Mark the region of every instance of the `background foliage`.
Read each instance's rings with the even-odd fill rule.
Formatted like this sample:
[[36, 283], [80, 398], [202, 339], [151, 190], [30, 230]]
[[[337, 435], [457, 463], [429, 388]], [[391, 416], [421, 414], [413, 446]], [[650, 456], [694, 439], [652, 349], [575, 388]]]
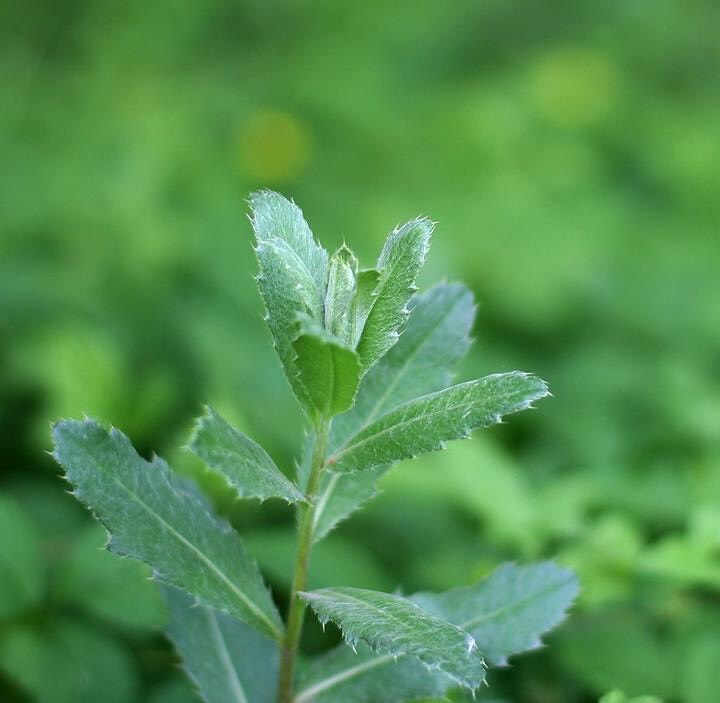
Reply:
[[[89, 2], [84, 0], [9, 2], [0, 7], [0, 432], [3, 450], [0, 493], [0, 697], [6, 701], [182, 703], [193, 699], [158, 631], [166, 616], [141, 567], [98, 551], [104, 537], [65, 493], [49, 456], [49, 419], [89, 414], [111, 419], [148, 455], [154, 449], [190, 474], [199, 472], [189, 454], [175, 452], [205, 400], [267, 447], [288, 471], [299, 451], [301, 419], [262, 326], [244, 197], [257, 186], [271, 186], [297, 199], [316, 232], [331, 249], [346, 238], [368, 263], [393, 225], [424, 213], [439, 222], [424, 281], [447, 275], [468, 282], [482, 304], [469, 365], [479, 373], [523, 367], [549, 380], [556, 398], [531, 415], [398, 469], [383, 481], [384, 494], [318, 547], [309, 587], [343, 584], [390, 590], [442, 589], [476, 579], [502, 560], [554, 556], [579, 570], [584, 589], [574, 615], [551, 639], [550, 649], [517, 660], [507, 673], [494, 672], [486, 700], [570, 703], [593, 700], [614, 687], [607, 701], [651, 694], [668, 702], [711, 703], [720, 685], [720, 256], [718, 31], [720, 8], [711, 2], [512, 1], [355, 3], [242, 0]], [[290, 514], [283, 505], [235, 505], [214, 485], [217, 501], [244, 531], [281, 601], [286, 591], [293, 536]], [[325, 648], [333, 635], [309, 631], [307, 650]]]

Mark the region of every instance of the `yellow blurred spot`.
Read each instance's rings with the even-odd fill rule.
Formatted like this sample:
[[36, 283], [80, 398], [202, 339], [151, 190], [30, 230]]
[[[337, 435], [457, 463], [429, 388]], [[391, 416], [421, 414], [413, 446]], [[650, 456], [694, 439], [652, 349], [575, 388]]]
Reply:
[[281, 111], [269, 110], [254, 113], [240, 128], [237, 143], [240, 165], [244, 173], [252, 179], [270, 185], [293, 180], [301, 174], [310, 157], [312, 139], [307, 126], [291, 113]]
[[605, 120], [615, 106], [618, 92], [618, 75], [615, 65], [602, 54], [582, 48], [563, 48], [547, 53], [532, 67], [529, 79], [530, 95], [538, 111], [548, 120], [562, 127], [581, 127], [594, 125]]

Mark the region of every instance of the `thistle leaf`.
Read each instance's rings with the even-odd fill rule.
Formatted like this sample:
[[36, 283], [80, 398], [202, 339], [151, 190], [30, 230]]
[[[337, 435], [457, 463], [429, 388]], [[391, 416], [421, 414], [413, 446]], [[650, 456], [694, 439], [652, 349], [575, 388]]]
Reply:
[[318, 292], [322, 292], [323, 300], [328, 267], [328, 253], [316, 242], [299, 206], [277, 193], [266, 190], [251, 193], [249, 200], [251, 211], [251, 221], [258, 244], [274, 239], [282, 239], [297, 256], [309, 275], [315, 282]]
[[277, 644], [252, 628], [217, 610], [199, 605], [188, 595], [173, 588], [168, 587], [162, 590], [172, 618], [167, 633], [175, 645], [182, 659], [183, 667], [201, 694], [206, 703], [273, 703], [275, 699], [279, 656]]
[[75, 489], [74, 494], [94, 512], [110, 533], [109, 549], [118, 554], [145, 561], [153, 567], [153, 575], [157, 580], [180, 588], [195, 596], [200, 603], [227, 612], [273, 638], [281, 638], [283, 628], [279, 615], [255, 563], [246, 553], [238, 536], [228, 525], [212, 515], [200, 499], [183, 488], [165, 462], [156, 457], [149, 463], [136, 453], [128, 438], [116, 429], [108, 430], [92, 420], [59, 422], [53, 429], [55, 455]]
[[[380, 272], [376, 286], [371, 295], [370, 306], [357, 346], [364, 372], [368, 370], [397, 342], [400, 331], [408, 316], [407, 304], [416, 288], [415, 281], [428, 253], [431, 234], [434, 226], [431, 221], [425, 218], [418, 218], [393, 231], [387, 239], [377, 263], [376, 269]], [[367, 306], [367, 298], [363, 304]]]
[[[468, 588], [455, 589], [439, 594], [419, 593], [409, 599], [442, 619], [448, 619], [473, 636], [492, 666], [506, 664], [508, 657], [538, 647], [540, 636], [553, 628], [563, 619], [578, 590], [577, 580], [573, 573], [549, 562], [524, 566], [505, 564], [483, 580]], [[347, 645], [341, 645], [313, 663], [301, 676], [295, 703], [390, 703], [422, 696], [444, 696], [456, 683], [440, 671], [420, 672], [416, 659], [406, 656], [395, 658], [386, 654], [376, 654], [366, 647], [358, 648], [357, 656]]]
[[429, 669], [440, 669], [460, 685], [475, 690], [485, 681], [485, 667], [482, 655], [477, 649], [474, 639], [460, 628], [433, 616], [402, 596], [363, 589], [345, 587], [341, 588], [328, 588], [300, 594], [313, 608], [323, 624], [332, 619], [341, 629], [345, 639], [351, 647], [361, 640], [365, 642], [376, 652], [396, 656], [407, 654], [420, 659]]
[[293, 344], [296, 355], [295, 365], [298, 370], [298, 380], [303, 386], [315, 413], [322, 417], [330, 417], [346, 410], [352, 405], [357, 389], [360, 377], [360, 363], [357, 354], [338, 338], [328, 332], [320, 325], [307, 316], [299, 317], [300, 332]]
[[190, 448], [209, 467], [212, 472], [222, 477], [230, 487], [236, 491], [239, 497], [264, 499], [278, 497], [290, 502], [303, 501], [303, 496], [290, 480], [284, 476], [264, 449], [242, 432], [231, 425], [212, 408], [206, 405], [204, 415], [197, 420], [192, 437]]
[[[385, 412], [409, 400], [446, 387], [451, 383], [455, 367], [470, 347], [470, 332], [474, 319], [475, 307], [472, 295], [464, 285], [440, 283], [423, 294], [414, 296], [409, 307], [411, 312], [406, 328], [399, 341], [363, 378], [353, 407], [347, 412], [337, 417], [333, 424], [330, 446], [336, 448]], [[326, 473], [323, 477], [315, 512], [314, 540], [319, 541], [339, 523], [376, 494], [377, 479], [390, 467], [386, 465], [367, 471], [346, 474]]]
[[447, 440], [467, 438], [473, 429], [499, 423], [503, 416], [531, 407], [532, 402], [548, 395], [547, 385], [536, 377], [520, 372], [510, 372], [460, 384], [406, 403], [380, 417], [351, 438], [330, 456], [327, 462], [332, 471], [342, 472], [355, 471], [414, 457], [419, 454], [441, 449]]
[[352, 304], [355, 294], [358, 265], [357, 259], [351, 250], [343, 245], [330, 259], [327, 288], [325, 300], [325, 328], [332, 334], [338, 337], [347, 345], [353, 345], [351, 323], [351, 312]]
[[440, 594], [420, 593], [413, 596], [412, 600], [426, 610], [463, 628], [475, 638], [490, 664], [496, 666], [506, 665], [511, 655], [541, 647], [540, 636], [554, 627], [565, 618], [566, 611], [578, 594], [578, 580], [574, 573], [551, 562], [522, 566], [510, 563], [501, 566], [485, 579], [470, 587], [453, 589]]

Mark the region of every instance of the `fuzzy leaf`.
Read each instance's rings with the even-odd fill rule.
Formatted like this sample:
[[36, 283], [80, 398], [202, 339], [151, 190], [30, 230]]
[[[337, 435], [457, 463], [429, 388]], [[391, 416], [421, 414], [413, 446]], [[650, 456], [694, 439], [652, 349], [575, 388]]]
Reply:
[[341, 588], [328, 588], [300, 594], [313, 608], [323, 623], [332, 620], [341, 628], [344, 638], [352, 646], [361, 639], [378, 653], [396, 656], [407, 654], [419, 659], [431, 669], [440, 669], [460, 685], [475, 690], [485, 680], [485, 667], [482, 655], [478, 650], [473, 638], [461, 629], [428, 613], [409, 600], [401, 596], [363, 589], [345, 587]]
[[468, 437], [473, 429], [499, 423], [503, 416], [531, 407], [532, 402], [548, 395], [547, 385], [536, 377], [520, 372], [510, 372], [460, 384], [406, 403], [382, 416], [355, 435], [329, 457], [328, 466], [334, 471], [343, 472], [360, 470], [413, 457], [422, 453], [441, 449], [446, 441]]
[[[411, 313], [405, 330], [397, 344], [364, 376], [354, 405], [349, 411], [337, 417], [333, 424], [330, 446], [336, 448], [367, 425], [385, 412], [411, 399], [447, 387], [452, 380], [454, 368], [470, 347], [469, 335], [474, 319], [475, 307], [472, 295], [463, 285], [442, 283], [413, 298], [410, 305]], [[344, 474], [327, 472], [323, 477], [315, 512], [315, 526], [314, 539], [318, 541], [377, 492], [377, 479], [390, 467], [386, 465], [367, 471]]]
[[453, 589], [440, 594], [420, 593], [413, 596], [412, 600], [426, 610], [461, 627], [474, 637], [491, 665], [497, 666], [506, 665], [509, 656], [541, 646], [540, 636], [554, 627], [565, 618], [566, 611], [578, 594], [578, 582], [574, 573], [551, 562], [543, 562], [532, 565], [505, 564], [493, 572], [489, 577], [470, 587]]
[[275, 699], [279, 655], [277, 644], [252, 628], [221, 612], [196, 604], [191, 597], [180, 591], [168, 587], [163, 590], [172, 618], [167, 632], [182, 658], [183, 667], [207, 703], [273, 703]]
[[[449, 619], [474, 637], [479, 647], [493, 665], [505, 664], [510, 656], [535, 648], [541, 635], [557, 625], [562, 619], [577, 593], [577, 579], [570, 571], [547, 562], [527, 566], [503, 565], [482, 581], [468, 588], [455, 589], [439, 594], [420, 593], [411, 597], [412, 601], [443, 619]], [[440, 671], [420, 672], [414, 658], [405, 656], [396, 659], [386, 654], [375, 654], [368, 648], [358, 648], [357, 656], [348, 646], [341, 645], [317, 661], [302, 673], [296, 703], [392, 703], [422, 696], [443, 696], [455, 683]]]
[[258, 243], [274, 239], [280, 239], [286, 242], [302, 263], [307, 272], [315, 282], [318, 291], [324, 292], [328, 266], [328, 254], [315, 240], [300, 208], [293, 202], [275, 192], [265, 190], [255, 192], [250, 195], [251, 221]]
[[306, 409], [312, 408], [312, 404], [306, 389], [298, 379], [298, 371], [295, 364], [296, 354], [293, 344], [297, 336], [297, 321], [299, 315], [305, 314], [315, 319], [320, 319], [322, 312], [322, 300], [312, 277], [297, 255], [285, 241], [278, 239], [262, 240], [255, 249], [259, 265], [258, 285], [266, 307], [266, 320], [272, 336], [275, 348], [287, 377], [301, 405]]
[[363, 371], [367, 371], [397, 342], [400, 331], [408, 316], [407, 304], [416, 288], [415, 281], [428, 253], [431, 234], [434, 226], [431, 221], [425, 218], [418, 218], [394, 230], [388, 237], [381, 253], [376, 267], [380, 274], [370, 302], [370, 308], [357, 347], [361, 360]]
[[355, 293], [358, 264], [357, 258], [349, 248], [343, 245], [330, 259], [327, 288], [325, 300], [325, 328], [332, 334], [340, 338], [347, 345], [353, 345], [351, 323], [351, 309]]
[[386, 412], [412, 399], [446, 388], [452, 381], [457, 364], [464, 357], [470, 346], [470, 332], [474, 321], [475, 309], [472, 293], [463, 285], [440, 283], [423, 293], [415, 295], [409, 304], [410, 315], [406, 328], [398, 342], [363, 379], [354, 406], [333, 422], [331, 447], [336, 448]]
[[274, 638], [282, 635], [282, 623], [255, 563], [246, 553], [237, 534], [210, 513], [202, 501], [183, 488], [165, 462], [156, 457], [148, 463], [135, 452], [128, 438], [114, 428], [109, 431], [94, 421], [62, 421], [54, 426], [55, 455], [75, 489], [75, 495], [91, 509], [110, 532], [109, 548], [118, 554], [142, 560], [153, 566], [154, 578], [192, 593], [202, 604], [226, 611]]
[[274, 497], [281, 498], [289, 502], [298, 502], [304, 499], [302, 494], [294, 485], [277, 467], [271, 458], [263, 448], [220, 416], [212, 407], [206, 406], [204, 415], [197, 420], [192, 437], [190, 448], [214, 473], [224, 478], [228, 485], [235, 490], [240, 497], [265, 499]]
[[303, 386], [315, 413], [323, 417], [330, 417], [346, 410], [352, 405], [357, 389], [360, 377], [360, 364], [358, 355], [337, 337], [331, 334], [307, 316], [300, 316], [299, 321], [300, 328], [299, 335], [293, 344], [296, 355], [295, 365], [298, 370], [298, 380]]

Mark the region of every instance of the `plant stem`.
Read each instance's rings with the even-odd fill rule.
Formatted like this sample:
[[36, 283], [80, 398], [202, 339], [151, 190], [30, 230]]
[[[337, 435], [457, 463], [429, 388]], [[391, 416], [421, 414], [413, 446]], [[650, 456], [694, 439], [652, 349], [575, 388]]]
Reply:
[[304, 620], [305, 604], [297, 594], [306, 588], [310, 553], [312, 548], [313, 526], [316, 506], [315, 500], [320, 484], [327, 449], [330, 421], [324, 418], [318, 425], [312, 459], [311, 469], [306, 492], [307, 503], [300, 504], [298, 511], [298, 538], [295, 562], [286, 627], [286, 633], [282, 644], [278, 692], [278, 703], [292, 703], [293, 687], [294, 667]]

